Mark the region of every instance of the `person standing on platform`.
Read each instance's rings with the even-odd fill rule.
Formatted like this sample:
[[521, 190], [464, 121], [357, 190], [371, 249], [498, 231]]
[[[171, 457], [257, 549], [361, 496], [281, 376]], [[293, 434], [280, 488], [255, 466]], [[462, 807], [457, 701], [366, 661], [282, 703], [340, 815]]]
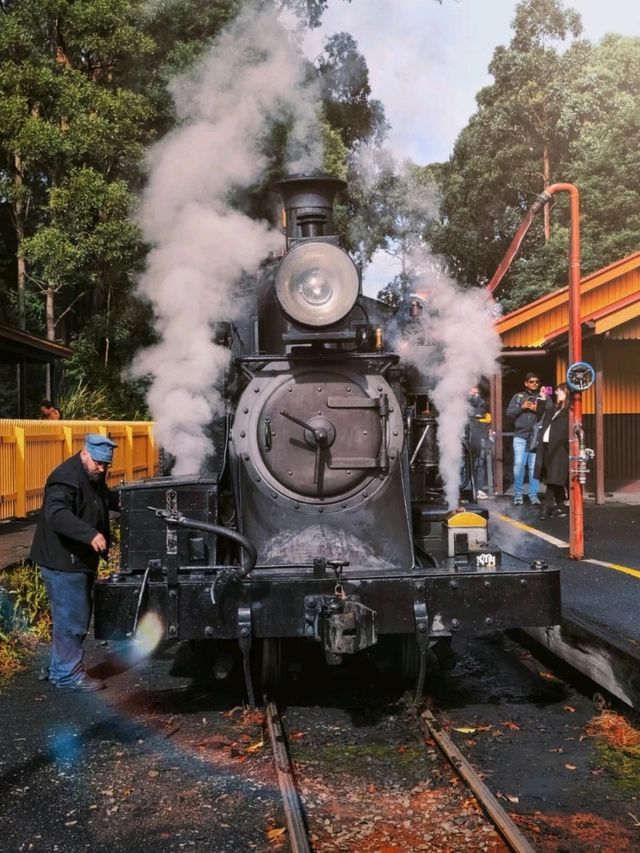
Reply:
[[111, 463], [116, 444], [106, 436], [92, 433], [86, 435], [83, 449], [55, 468], [48, 478], [30, 555], [32, 562], [39, 563], [49, 599], [52, 617], [52, 645], [49, 680], [56, 687], [70, 691], [91, 692], [104, 688], [104, 682], [89, 676], [83, 668], [84, 649], [83, 644], [89, 628], [93, 603], [93, 587], [100, 557], [106, 557], [109, 546], [109, 510], [119, 511], [118, 494], [106, 486], [106, 473]]
[[524, 501], [524, 486], [525, 468], [529, 478], [529, 501], [534, 506], [540, 506], [539, 483], [534, 474], [536, 454], [528, 449], [530, 438], [537, 422], [544, 412], [546, 404], [546, 394], [540, 386], [540, 379], [537, 373], [530, 372], [525, 375], [524, 390], [513, 395], [506, 410], [506, 417], [514, 421], [513, 448], [513, 473], [514, 505], [522, 505]]
[[473, 477], [476, 499], [483, 500], [488, 498], [487, 489], [486, 461], [489, 438], [490, 417], [488, 413], [488, 404], [486, 400], [480, 393], [478, 386], [474, 386], [470, 389], [468, 400], [470, 412], [468, 421], [469, 439], [469, 447], [471, 455]]
[[564, 503], [569, 471], [569, 413], [570, 397], [567, 383], [561, 383], [555, 390], [556, 401], [554, 406], [550, 399], [538, 430], [538, 438], [536, 451], [535, 476], [545, 482], [547, 487], [541, 515], [542, 519], [553, 517], [564, 517], [568, 514]]

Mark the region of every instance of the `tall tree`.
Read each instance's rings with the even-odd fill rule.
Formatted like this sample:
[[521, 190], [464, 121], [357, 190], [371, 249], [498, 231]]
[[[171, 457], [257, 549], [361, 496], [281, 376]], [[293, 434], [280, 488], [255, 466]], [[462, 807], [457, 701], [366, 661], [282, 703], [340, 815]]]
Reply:
[[[81, 166], [108, 180], [131, 178], [144, 150], [145, 123], [151, 115], [147, 98], [117, 84], [120, 66], [153, 49], [152, 41], [139, 30], [143, 4], [126, 0], [88, 0], [80, 4], [67, 0], [9, 0], [3, 4], [0, 32], [0, 192], [11, 206], [17, 247], [17, 318], [20, 326], [26, 326], [26, 294], [29, 278], [28, 238], [52, 222], [51, 201], [57, 190], [69, 193], [77, 183], [77, 178], [68, 185], [70, 175]], [[54, 264], [47, 264], [47, 275], [38, 277], [38, 286], [46, 300], [46, 336], [56, 337], [56, 302], [61, 300], [62, 290], [75, 287], [76, 277], [69, 278], [68, 252], [66, 259], [60, 256], [60, 273], [53, 274]], [[54, 255], [61, 245], [56, 232], [48, 231]]]
[[[580, 19], [576, 11], [564, 9], [561, 0], [525, 0], [517, 5], [513, 24], [514, 34], [509, 47], [497, 47], [489, 68], [495, 82], [477, 94], [478, 109], [456, 142], [452, 158], [438, 169], [438, 178], [442, 193], [441, 218], [430, 234], [434, 250], [445, 255], [455, 276], [468, 285], [485, 283], [493, 274], [525, 212], [538, 193], [552, 182], [566, 177], [565, 166], [571, 130], [562, 119], [564, 102], [577, 66], [591, 52], [588, 44], [577, 42], [573, 48], [561, 54], [559, 47], [564, 41], [581, 33]], [[543, 236], [551, 239], [551, 227], [547, 220]], [[539, 235], [534, 242], [539, 249], [543, 237]]]

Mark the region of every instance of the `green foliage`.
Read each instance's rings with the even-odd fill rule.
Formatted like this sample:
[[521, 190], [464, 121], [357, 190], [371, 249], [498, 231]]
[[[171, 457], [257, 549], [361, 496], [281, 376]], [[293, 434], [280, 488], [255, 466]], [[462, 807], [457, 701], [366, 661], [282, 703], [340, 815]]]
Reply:
[[[640, 39], [607, 36], [598, 46], [575, 40], [562, 53], [558, 46], [581, 33], [580, 16], [557, 0], [526, 0], [517, 6], [511, 45], [497, 48], [490, 66], [495, 82], [477, 94], [478, 109], [458, 138], [451, 159], [435, 171], [442, 194], [440, 217], [428, 233], [433, 250], [445, 256], [451, 272], [464, 285], [486, 284], [495, 271], [527, 209], [546, 185], [558, 182], [574, 182], [581, 194], [582, 272], [586, 274], [640, 248], [640, 222], [636, 189], [640, 182], [640, 158], [631, 142], [640, 127]], [[568, 206], [563, 196], [555, 196], [550, 217], [550, 239], [546, 240], [540, 221], [530, 231], [511, 270], [497, 294], [507, 311], [567, 283]]]
[[19, 620], [14, 619], [9, 630], [0, 627], [0, 683], [23, 669], [28, 661], [32, 657], [38, 642], [49, 641], [51, 633], [51, 622], [47, 596], [40, 570], [36, 567], [23, 563], [18, 566], [0, 572], [0, 592], [7, 590], [12, 603], [12, 607], [19, 616]]
[[[126, 371], [137, 349], [153, 340], [150, 308], [136, 301], [133, 285], [146, 251], [133, 215], [135, 200], [144, 179], [144, 156], [149, 144], [177, 124], [167, 86], [172, 77], [191, 68], [244, 5], [243, 0], [153, 0], [16, 0], [2, 4], [0, 23], [0, 195], [12, 209], [2, 221], [2, 238], [10, 253], [24, 260], [25, 273], [16, 277], [15, 269], [0, 270], [0, 304], [11, 312], [12, 319], [39, 334], [72, 343], [75, 355], [65, 366], [60, 403], [67, 417], [101, 413], [105, 416], [130, 418], [146, 416], [142, 385], [126, 379]], [[315, 67], [309, 64], [308, 73], [319, 80], [323, 98], [324, 169], [345, 176], [352, 148], [382, 137], [387, 127], [381, 105], [371, 98], [367, 66], [350, 35], [334, 36]], [[269, 163], [265, 182], [282, 174], [289, 129], [285, 120], [274, 124], [263, 140]], [[305, 27], [318, 25], [327, 0], [261, 0], [265, 5], [290, 6]], [[233, 199], [253, 216], [269, 216], [272, 201], [263, 187]]]
[[358, 143], [365, 141], [381, 141], [388, 130], [388, 125], [385, 119], [383, 106], [380, 102], [371, 98], [368, 70], [365, 59], [357, 49], [357, 44], [351, 35], [343, 32], [334, 35], [326, 40], [324, 51], [317, 63], [322, 92], [325, 114], [330, 125], [339, 131], [346, 147], [350, 149]]
[[15, 609], [21, 616], [28, 626], [30, 632], [34, 634], [38, 639], [45, 640], [49, 638], [51, 623], [46, 589], [39, 569], [30, 564], [22, 563], [16, 567], [0, 572], [0, 582], [7, 587], [13, 599]]

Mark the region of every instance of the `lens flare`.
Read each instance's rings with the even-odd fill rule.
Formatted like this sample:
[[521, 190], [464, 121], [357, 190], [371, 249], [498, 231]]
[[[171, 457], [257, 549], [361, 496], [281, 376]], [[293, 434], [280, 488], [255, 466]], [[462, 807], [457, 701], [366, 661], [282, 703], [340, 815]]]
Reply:
[[117, 652], [117, 657], [127, 666], [132, 666], [151, 655], [162, 639], [165, 632], [161, 618], [157, 613], [150, 611], [142, 615], [138, 625], [135, 637], [123, 644]]

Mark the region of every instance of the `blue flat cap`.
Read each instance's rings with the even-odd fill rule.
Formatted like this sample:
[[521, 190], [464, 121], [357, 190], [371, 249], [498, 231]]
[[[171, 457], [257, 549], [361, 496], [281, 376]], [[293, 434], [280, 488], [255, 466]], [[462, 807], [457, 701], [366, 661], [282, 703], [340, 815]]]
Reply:
[[116, 443], [106, 436], [94, 433], [90, 433], [85, 436], [85, 446], [93, 460], [97, 462], [112, 463], [113, 451], [117, 446]]

